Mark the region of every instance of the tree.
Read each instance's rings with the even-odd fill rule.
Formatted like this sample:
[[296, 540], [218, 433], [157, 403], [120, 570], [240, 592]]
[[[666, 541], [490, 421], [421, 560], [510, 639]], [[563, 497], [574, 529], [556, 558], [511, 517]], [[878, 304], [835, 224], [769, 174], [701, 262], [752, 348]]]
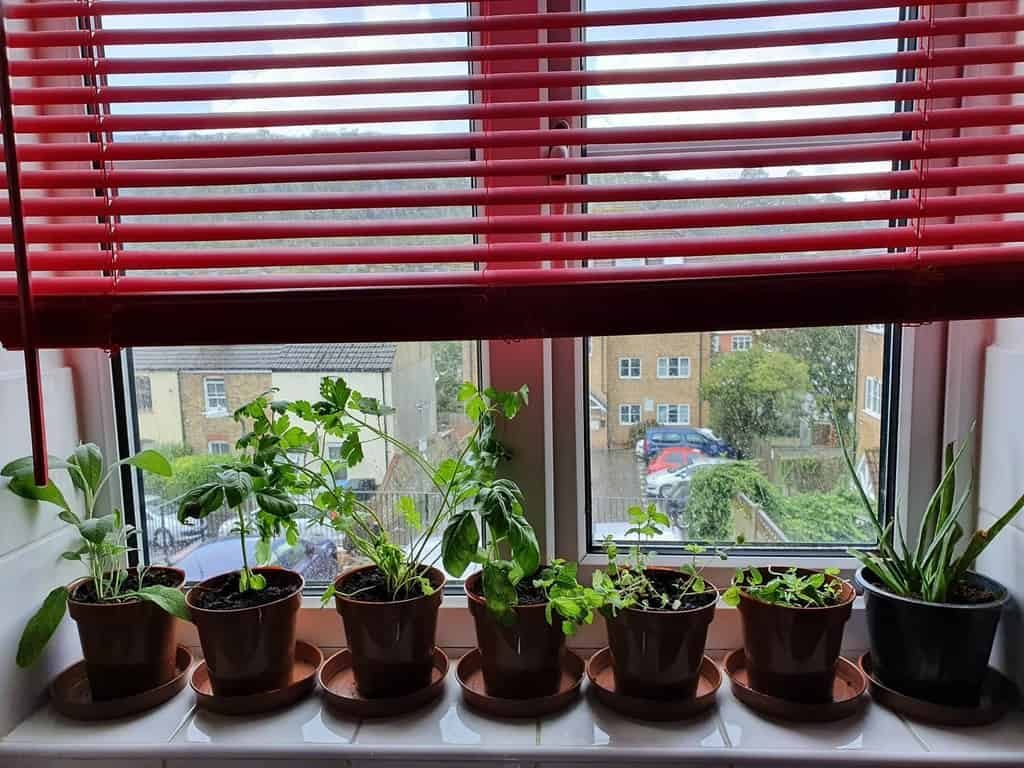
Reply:
[[857, 327], [853, 325], [766, 330], [760, 334], [760, 340], [770, 349], [786, 353], [807, 365], [811, 391], [814, 395], [818, 412], [822, 414], [834, 414], [841, 424], [847, 424], [855, 402]]
[[435, 376], [435, 386], [438, 414], [461, 412], [461, 407], [457, 399], [458, 390], [464, 379], [463, 370], [463, 346], [461, 342], [450, 341], [432, 342], [432, 348]]
[[770, 351], [758, 345], [746, 352], [721, 355], [715, 359], [701, 387], [701, 397], [709, 402], [710, 410], [710, 425], [717, 434], [731, 443], [745, 455], [751, 455], [757, 439], [779, 434], [800, 415], [801, 401], [808, 389], [808, 369], [806, 364], [783, 352]]

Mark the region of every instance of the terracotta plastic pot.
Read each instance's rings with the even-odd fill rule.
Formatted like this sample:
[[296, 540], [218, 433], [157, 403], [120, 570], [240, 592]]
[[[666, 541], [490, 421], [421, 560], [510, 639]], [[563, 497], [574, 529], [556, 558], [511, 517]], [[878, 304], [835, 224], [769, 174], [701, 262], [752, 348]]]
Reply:
[[357, 573], [377, 568], [374, 564], [346, 572], [335, 581], [335, 605], [343, 621], [349, 648], [352, 655], [353, 672], [358, 692], [367, 699], [403, 696], [429, 686], [433, 672], [438, 611], [441, 604], [445, 580], [444, 573], [431, 567], [426, 574], [435, 590], [432, 595], [391, 602], [364, 601], [344, 596], [346, 584]]
[[553, 695], [559, 690], [562, 657], [565, 646], [565, 639], [558, 620], [551, 626], [546, 619], [546, 603], [514, 607], [515, 620], [507, 625], [500, 623], [487, 608], [483, 597], [478, 594], [482, 574], [476, 572], [465, 581], [465, 589], [474, 621], [481, 657], [481, 667], [485, 691], [490, 696], [509, 699], [527, 699]]
[[[690, 699], [696, 694], [708, 629], [714, 615], [718, 594], [716, 590], [707, 606], [684, 611], [624, 609], [614, 617], [606, 617], [606, 623], [616, 692], [641, 699]], [[679, 574], [674, 568], [646, 568], [646, 573], [659, 572]]]
[[897, 596], [885, 590], [872, 572], [862, 568], [856, 574], [857, 583], [864, 589], [873, 676], [887, 687], [915, 698], [934, 703], [957, 706], [978, 706], [1001, 611], [1009, 598], [1008, 590], [996, 581], [974, 573], [967, 573], [969, 583], [997, 595], [993, 601], [971, 605], [939, 604]]
[[[851, 614], [855, 591], [850, 584], [844, 582], [840, 603], [834, 606], [802, 608], [769, 603], [753, 598], [742, 590], [739, 608], [743, 623], [744, 646], [750, 686], [761, 693], [792, 701], [813, 703], [831, 701], [836, 664], [840, 651], [844, 627]], [[797, 573], [805, 577], [815, 571], [798, 568]], [[775, 573], [789, 569], [774, 568]]]
[[264, 576], [268, 586], [290, 587], [289, 595], [256, 607], [228, 610], [199, 608], [195, 602], [203, 589], [214, 589], [228, 579], [237, 578], [237, 572], [217, 576], [200, 583], [188, 593], [187, 600], [193, 621], [196, 625], [214, 693], [221, 696], [246, 695], [283, 688], [291, 682], [296, 634], [297, 613], [300, 606], [304, 579], [299, 573], [279, 568], [254, 568], [254, 572]]
[[[75, 599], [76, 591], [93, 580], [87, 577], [76, 581], [69, 586], [68, 613], [76, 621], [86, 667], [86, 672], [93, 698], [98, 701], [126, 697], [150, 690], [166, 683], [176, 675], [175, 619], [153, 603], [138, 600], [122, 603], [85, 603]], [[149, 572], [169, 572], [175, 574], [177, 587], [185, 583], [185, 572], [174, 568], [152, 567]]]

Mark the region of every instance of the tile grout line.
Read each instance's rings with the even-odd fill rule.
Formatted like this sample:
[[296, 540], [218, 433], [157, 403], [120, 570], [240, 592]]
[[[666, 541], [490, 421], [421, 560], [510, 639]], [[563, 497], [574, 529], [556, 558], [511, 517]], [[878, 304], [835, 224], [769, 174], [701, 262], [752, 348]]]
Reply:
[[911, 734], [915, 741], [921, 745], [925, 752], [931, 753], [932, 751], [924, 739], [917, 732], [910, 721], [901, 714], [899, 713], [893, 712], [903, 724]]

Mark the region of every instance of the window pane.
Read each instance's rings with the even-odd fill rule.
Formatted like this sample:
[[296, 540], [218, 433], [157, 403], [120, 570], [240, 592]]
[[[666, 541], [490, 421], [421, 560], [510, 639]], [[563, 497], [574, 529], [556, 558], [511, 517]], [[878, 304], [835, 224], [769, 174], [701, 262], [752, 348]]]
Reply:
[[[662, 538], [666, 541], [713, 540], [730, 542], [741, 536], [749, 545], [770, 545], [871, 543], [873, 532], [843, 456], [837, 424], [850, 450], [857, 476], [870, 496], [876, 499], [890, 467], [884, 466], [883, 391], [887, 361], [886, 337], [863, 326], [834, 327], [603, 337], [592, 337], [588, 362], [591, 549], [607, 535], [624, 538], [630, 506], [657, 503], [673, 522]], [[649, 361], [643, 371], [659, 370], [658, 360], [689, 359], [689, 378], [668, 378], [647, 373], [628, 382], [615, 375], [618, 359]], [[608, 412], [621, 414], [617, 424], [602, 417]], [[664, 349], [684, 351], [687, 355], [664, 355]]]
[[[272, 388], [279, 399], [317, 401], [323, 377], [342, 377], [354, 389], [396, 409], [384, 424], [389, 433], [424, 452], [435, 464], [458, 453], [469, 431], [456, 391], [463, 380], [477, 381], [478, 343], [458, 342], [368, 343], [215, 347], [143, 348], [132, 350], [133, 380], [151, 382], [151, 411], [136, 413], [140, 443], [163, 451], [171, 460], [175, 475], [167, 479], [144, 475], [140, 522], [148, 543], [149, 562], [182, 567], [192, 582], [241, 567], [236, 514], [224, 507], [200, 522], [186, 525], [177, 522], [177, 500], [185, 491], [209, 478], [218, 464], [236, 455], [235, 445], [244, 428], [232, 418], [233, 410]], [[411, 496], [424, 519], [439, 506], [440, 497], [418, 466], [382, 440], [373, 440], [363, 431], [365, 460], [353, 468], [340, 467], [333, 477], [339, 486], [352, 489], [389, 524], [388, 535], [400, 546], [409, 546], [414, 538], [396, 507], [400, 496]], [[330, 581], [341, 569], [360, 563], [341, 534], [311, 522], [300, 522], [301, 552], [278, 540], [273, 547], [311, 582]], [[341, 458], [341, 444], [328, 441], [326, 454], [333, 459]], [[300, 513], [312, 511], [309, 498], [300, 498]], [[222, 403], [221, 411], [210, 407]]]

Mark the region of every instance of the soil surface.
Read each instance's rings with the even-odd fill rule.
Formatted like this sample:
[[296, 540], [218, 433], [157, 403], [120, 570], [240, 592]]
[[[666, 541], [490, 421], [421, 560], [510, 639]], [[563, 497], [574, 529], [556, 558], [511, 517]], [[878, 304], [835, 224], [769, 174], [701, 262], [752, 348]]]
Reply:
[[294, 577], [287, 572], [275, 573], [271, 570], [261, 572], [268, 582], [263, 590], [250, 590], [239, 592], [239, 573], [234, 573], [209, 588], [193, 588], [191, 599], [197, 607], [209, 610], [234, 610], [257, 607], [291, 596], [297, 591]]
[[370, 568], [358, 571], [347, 577], [339, 589], [339, 593], [354, 600], [370, 602], [394, 602], [417, 598], [423, 596], [421, 586], [418, 582], [414, 582], [407, 588], [402, 590], [396, 595], [387, 589], [385, 577], [378, 568]]
[[961, 581], [953, 586], [948, 595], [948, 602], [953, 604], [968, 605], [981, 604], [995, 600], [998, 596], [989, 590]]
[[[516, 586], [517, 600], [517, 605], [522, 606], [540, 605], [549, 602], [542, 588], [533, 586], [533, 577], [522, 578]], [[482, 578], [474, 582], [472, 589], [473, 593], [478, 596], [483, 597]]]
[[[717, 599], [717, 593], [708, 584], [707, 591], [699, 593], [680, 594], [685, 587], [689, 577], [671, 572], [655, 571], [647, 573], [648, 579], [658, 593], [667, 594], [669, 598], [669, 605], [664, 607], [660, 606], [660, 599], [649, 600], [650, 607], [657, 610], [679, 611], [680, 612], [704, 607], [713, 602]], [[681, 600], [678, 608], [672, 608], [671, 604], [677, 599]]]
[[[150, 569], [145, 572], [143, 586], [160, 586], [177, 587], [181, 586], [179, 574], [173, 571], [157, 570]], [[95, 604], [100, 602], [97, 596], [94, 583], [90, 580], [76, 589], [73, 598], [76, 602], [91, 604]], [[139, 589], [138, 574], [131, 570], [122, 583], [122, 591], [131, 592]], [[137, 599], [133, 597], [129, 597], [113, 602], [129, 602]]]

